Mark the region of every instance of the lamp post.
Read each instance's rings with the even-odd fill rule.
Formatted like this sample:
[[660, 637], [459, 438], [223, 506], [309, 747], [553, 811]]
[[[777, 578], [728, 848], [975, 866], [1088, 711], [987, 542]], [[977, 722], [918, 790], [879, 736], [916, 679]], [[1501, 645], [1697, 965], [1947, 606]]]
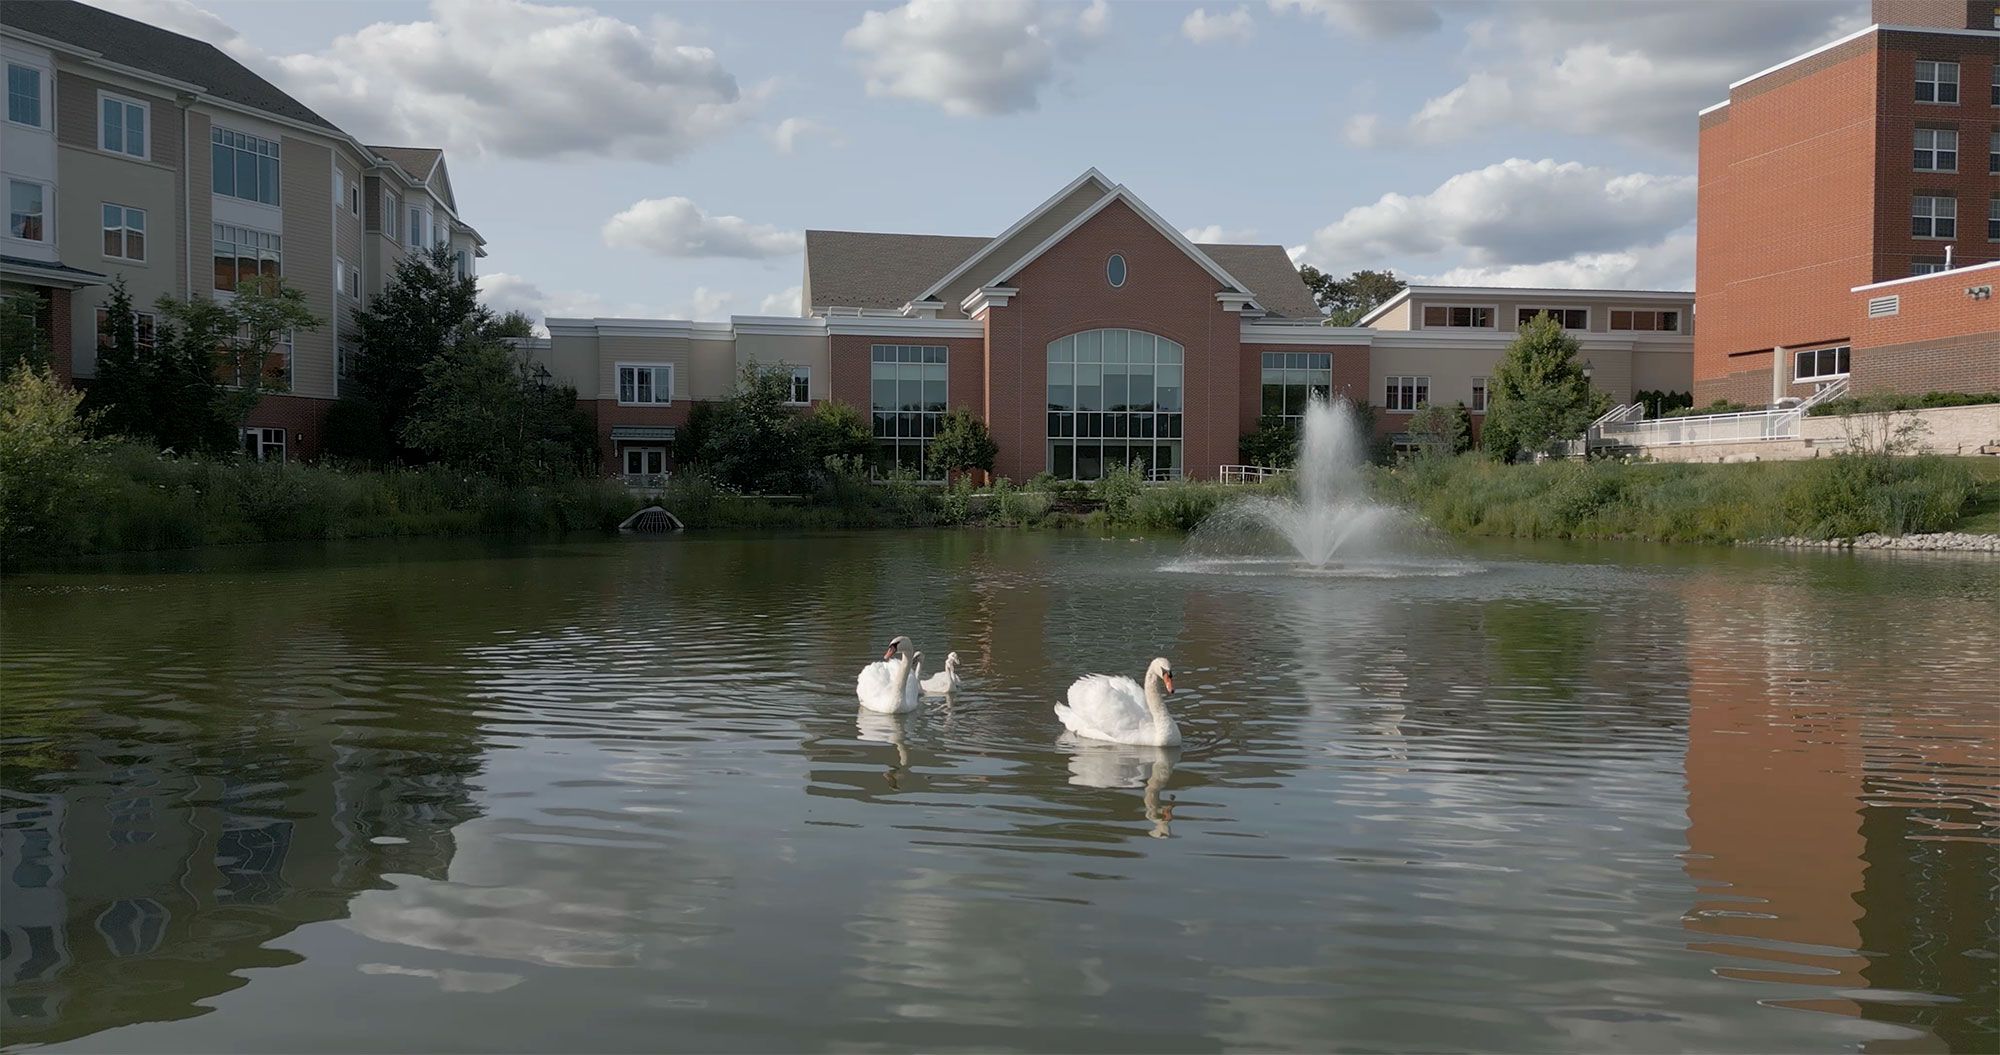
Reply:
[[[1581, 372], [1586, 384], [1586, 389], [1588, 392], [1594, 371], [1592, 360], [1586, 359], [1583, 364]], [[1587, 425], [1582, 435], [1581, 442], [1581, 458], [1587, 462], [1589, 454], [1589, 441], [1590, 427]]]

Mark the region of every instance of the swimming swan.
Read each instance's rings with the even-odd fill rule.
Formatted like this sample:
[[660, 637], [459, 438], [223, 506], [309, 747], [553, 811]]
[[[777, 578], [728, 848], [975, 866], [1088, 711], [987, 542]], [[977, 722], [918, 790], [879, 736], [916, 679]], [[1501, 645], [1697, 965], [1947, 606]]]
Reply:
[[957, 653], [953, 651], [947, 654], [943, 671], [921, 681], [921, 687], [924, 694], [937, 696], [948, 695], [956, 692], [962, 684], [956, 670], [960, 663]]
[[910, 639], [899, 635], [890, 642], [881, 659], [864, 667], [857, 677], [856, 692], [861, 705], [870, 710], [883, 713], [896, 713], [914, 710], [919, 706], [920, 696], [918, 680], [911, 677], [911, 672], [921, 660], [921, 653], [910, 654]]
[[1078, 736], [1116, 743], [1155, 747], [1178, 746], [1181, 742], [1180, 729], [1165, 707], [1164, 694], [1173, 692], [1171, 662], [1163, 656], [1152, 661], [1145, 675], [1144, 688], [1127, 677], [1093, 674], [1077, 679], [1068, 689], [1068, 705], [1058, 704], [1053, 708], [1064, 726]]

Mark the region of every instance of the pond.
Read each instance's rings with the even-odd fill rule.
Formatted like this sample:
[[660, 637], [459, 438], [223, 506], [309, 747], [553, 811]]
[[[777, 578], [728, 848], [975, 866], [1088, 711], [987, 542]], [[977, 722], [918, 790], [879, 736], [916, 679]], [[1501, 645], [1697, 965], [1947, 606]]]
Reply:
[[[7, 579], [2, 615], [5, 1043], [57, 1051], [722, 1050], [1989, 1051], [2000, 1045], [1996, 887], [2000, 885], [2000, 562], [1972, 556], [1493, 544], [1408, 556], [1368, 574], [1292, 575], [1284, 566], [1185, 561], [1178, 540], [954, 531], [763, 537], [704, 534], [540, 544], [391, 542], [205, 551]], [[1180, 749], [1122, 748], [1062, 741], [1051, 706], [1082, 672], [1140, 673], [1160, 654], [1174, 660]], [[895, 633], [911, 635], [933, 671], [955, 649], [965, 690], [902, 718], [857, 714], [853, 678]]]

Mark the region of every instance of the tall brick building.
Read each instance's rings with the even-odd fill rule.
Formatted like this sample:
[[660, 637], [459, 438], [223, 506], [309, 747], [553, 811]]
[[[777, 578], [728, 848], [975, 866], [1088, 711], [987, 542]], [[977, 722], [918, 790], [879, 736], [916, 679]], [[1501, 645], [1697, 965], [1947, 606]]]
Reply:
[[1726, 399], [1757, 405], [1810, 394], [1818, 384], [1845, 377], [1856, 392], [2000, 389], [2000, 304], [1989, 292], [2000, 273], [2000, 4], [1992, 0], [1875, 0], [1872, 26], [1730, 85], [1729, 98], [1700, 113], [1694, 388], [1697, 404]]

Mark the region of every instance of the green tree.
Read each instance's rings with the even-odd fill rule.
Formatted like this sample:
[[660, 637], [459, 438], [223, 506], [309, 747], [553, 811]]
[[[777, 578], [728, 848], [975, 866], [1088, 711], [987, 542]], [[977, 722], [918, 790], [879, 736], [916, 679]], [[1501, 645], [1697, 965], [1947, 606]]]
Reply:
[[1407, 421], [1406, 430], [1418, 446], [1421, 454], [1432, 457], [1448, 456], [1470, 449], [1470, 417], [1465, 405], [1461, 402], [1450, 406], [1425, 404]]
[[509, 311], [495, 319], [490, 330], [491, 335], [497, 337], [530, 338], [534, 336], [535, 320], [524, 311], [516, 309]]
[[0, 380], [10, 376], [20, 367], [34, 369], [49, 364], [51, 357], [51, 346], [47, 335], [41, 331], [40, 314], [46, 302], [39, 290], [8, 290], [0, 296]]
[[151, 355], [142, 357], [137, 345], [136, 315], [122, 275], [111, 283], [105, 318], [100, 325], [96, 376], [81, 405], [98, 434], [152, 440], [157, 435], [159, 381], [157, 364]]
[[940, 419], [938, 430], [928, 446], [927, 457], [930, 463], [949, 472], [962, 472], [973, 469], [991, 472], [998, 450], [985, 422], [964, 407], [949, 409]]
[[870, 420], [851, 404], [836, 400], [828, 400], [815, 405], [810, 412], [798, 417], [795, 422], [800, 447], [811, 469], [830, 469], [837, 466], [842, 471], [857, 472], [875, 448]]
[[1374, 308], [1392, 298], [1406, 287], [1406, 283], [1394, 275], [1393, 271], [1357, 270], [1344, 279], [1339, 279], [1310, 265], [1300, 268], [1300, 275], [1323, 313], [1328, 314], [1328, 325], [1352, 325]]
[[786, 405], [790, 400], [791, 372], [789, 366], [766, 366], [753, 362], [744, 364], [732, 395], [721, 401], [703, 424], [697, 463], [719, 483], [742, 490], [768, 493], [790, 491], [800, 485], [804, 461], [793, 426], [794, 411]]
[[65, 551], [83, 534], [84, 502], [97, 479], [92, 461], [93, 445], [87, 434], [88, 419], [77, 414], [82, 396], [57, 379], [46, 365], [12, 370], [0, 384], [0, 555], [13, 562], [25, 556]]
[[425, 382], [413, 403], [400, 437], [406, 445], [454, 468], [511, 482], [572, 476], [593, 467], [596, 459], [595, 438], [586, 416], [576, 408], [576, 391], [566, 386], [549, 388], [535, 381], [531, 366], [502, 344], [475, 342], [431, 359], [424, 367]]
[[1579, 343], [1557, 322], [1542, 312], [1520, 326], [1518, 336], [1509, 346], [1492, 377], [1489, 408], [1482, 431], [1482, 444], [1489, 450], [1506, 458], [1549, 451], [1558, 441], [1574, 437], [1609, 406], [1608, 395], [1592, 388], [1577, 358]]
[[[449, 353], [465, 355], [490, 334], [495, 322], [490, 311], [479, 305], [475, 279], [459, 274], [451, 249], [439, 245], [428, 252], [409, 253], [399, 262], [395, 276], [365, 310], [354, 314], [356, 337], [349, 378], [352, 399], [369, 405], [366, 409], [351, 408], [341, 412], [344, 420], [338, 448], [329, 439], [328, 450], [336, 455], [377, 459], [381, 450], [392, 450], [396, 456], [420, 460], [424, 454], [403, 439], [407, 420], [428, 380], [427, 369], [434, 358]], [[371, 441], [358, 433], [371, 417], [381, 428]]]
[[1242, 435], [1239, 440], [1239, 456], [1244, 464], [1274, 468], [1289, 468], [1296, 461], [1300, 440], [1300, 431], [1297, 421], [1284, 419], [1274, 415], [1266, 415], [1259, 419], [1258, 427], [1253, 431]]

